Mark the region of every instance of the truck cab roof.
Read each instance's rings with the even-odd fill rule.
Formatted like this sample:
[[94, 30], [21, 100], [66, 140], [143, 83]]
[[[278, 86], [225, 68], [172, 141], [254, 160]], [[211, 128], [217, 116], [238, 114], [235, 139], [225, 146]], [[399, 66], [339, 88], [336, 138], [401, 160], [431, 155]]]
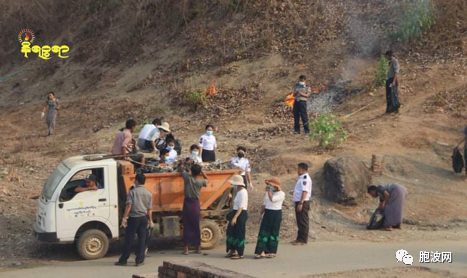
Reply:
[[[114, 162], [115, 164], [115, 160], [112, 158], [103, 159], [99, 160], [92, 161], [84, 158], [89, 156], [85, 155], [82, 155], [84, 156], [76, 156], [68, 158], [63, 161], [63, 164], [70, 169], [71, 169], [84, 166], [90, 167], [95, 166], [101, 166], [104, 164], [108, 164]], [[99, 156], [101, 155], [97, 155], [95, 156]]]

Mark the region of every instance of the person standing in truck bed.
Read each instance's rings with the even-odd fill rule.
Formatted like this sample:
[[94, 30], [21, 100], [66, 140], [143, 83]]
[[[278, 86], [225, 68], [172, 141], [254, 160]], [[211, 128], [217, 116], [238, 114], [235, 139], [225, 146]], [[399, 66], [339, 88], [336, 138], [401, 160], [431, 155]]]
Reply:
[[135, 260], [136, 266], [140, 266], [144, 264], [148, 226], [152, 228], [154, 225], [152, 218], [152, 195], [150, 191], [144, 188], [145, 180], [144, 174], [137, 174], [135, 178], [135, 186], [129, 191], [124, 214], [121, 225], [126, 228], [125, 235], [125, 240], [123, 253], [115, 265], [120, 266], [126, 266], [128, 258], [130, 257], [132, 243], [136, 234], [138, 235], [138, 242], [135, 254], [137, 255]]
[[137, 125], [136, 121], [132, 119], [128, 119], [125, 124], [125, 128], [121, 129], [120, 132], [116, 135], [113, 146], [111, 152], [112, 155], [127, 155], [129, 156], [121, 159], [127, 159], [131, 161], [133, 160], [139, 163], [132, 163], [138, 168], [140, 167], [140, 163], [144, 164], [145, 160], [143, 154], [138, 154], [136, 149], [136, 145], [132, 137]]

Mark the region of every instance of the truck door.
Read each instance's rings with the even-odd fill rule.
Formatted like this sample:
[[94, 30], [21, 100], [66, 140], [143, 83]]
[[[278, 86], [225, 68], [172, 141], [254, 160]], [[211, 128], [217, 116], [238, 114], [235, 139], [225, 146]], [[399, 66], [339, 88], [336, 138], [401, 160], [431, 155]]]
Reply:
[[[75, 235], [80, 226], [91, 221], [106, 222], [110, 216], [108, 170], [106, 166], [76, 170], [76, 171], [62, 189], [57, 203], [56, 214], [57, 236], [62, 241], [70, 241], [74, 240]], [[90, 174], [94, 175], [97, 179], [98, 190], [92, 190], [80, 192], [76, 192], [77, 187], [86, 188], [86, 184], [85, 180]]]

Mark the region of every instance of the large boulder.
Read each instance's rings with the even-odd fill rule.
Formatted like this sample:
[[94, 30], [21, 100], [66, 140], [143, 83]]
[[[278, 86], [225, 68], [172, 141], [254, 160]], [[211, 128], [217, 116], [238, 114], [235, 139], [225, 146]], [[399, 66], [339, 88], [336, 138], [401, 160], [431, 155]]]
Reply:
[[369, 170], [363, 162], [356, 156], [341, 156], [329, 160], [324, 164], [325, 192], [326, 198], [331, 201], [347, 205], [355, 205], [363, 200], [367, 191], [367, 187], [371, 184], [372, 178]]

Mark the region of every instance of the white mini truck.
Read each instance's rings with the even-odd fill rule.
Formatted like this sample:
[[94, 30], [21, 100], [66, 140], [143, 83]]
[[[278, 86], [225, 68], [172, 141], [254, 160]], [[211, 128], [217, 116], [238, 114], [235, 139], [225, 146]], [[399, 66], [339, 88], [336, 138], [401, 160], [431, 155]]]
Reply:
[[[97, 259], [103, 257], [107, 252], [111, 241], [117, 240], [124, 235], [125, 229], [121, 228], [121, 220], [125, 206], [127, 194], [134, 183], [135, 173], [134, 167], [130, 162], [123, 160], [116, 160], [112, 158], [89, 159], [93, 156], [79, 156], [69, 158], [60, 163], [47, 180], [39, 197], [37, 211], [33, 226], [34, 234], [40, 241], [59, 244], [76, 243], [77, 251], [83, 259]], [[180, 173], [154, 173], [146, 174], [146, 182], [145, 186], [153, 195], [153, 219], [155, 223], [154, 236], [165, 237], [181, 236], [183, 227], [181, 220], [184, 196], [183, 191], [183, 180]], [[201, 246], [205, 249], [215, 248], [220, 238], [220, 227], [225, 226], [227, 222], [225, 218], [232, 206], [232, 187], [227, 181], [233, 174], [237, 174], [238, 170], [208, 171], [209, 181], [207, 188], [203, 188], [200, 198], [201, 212]], [[94, 174], [97, 178], [101, 188], [97, 190], [75, 193], [75, 188], [84, 185], [84, 178], [89, 174]], [[94, 155], [95, 158], [103, 155]]]

